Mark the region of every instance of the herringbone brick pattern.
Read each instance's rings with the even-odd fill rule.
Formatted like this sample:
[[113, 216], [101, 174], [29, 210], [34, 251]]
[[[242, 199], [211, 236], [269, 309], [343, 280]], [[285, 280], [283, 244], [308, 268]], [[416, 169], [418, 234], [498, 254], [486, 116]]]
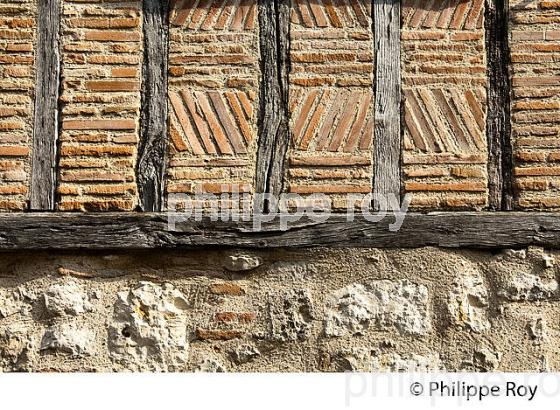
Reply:
[[59, 183], [58, 192], [60, 196], [59, 209], [69, 211], [133, 210], [137, 202], [134, 169], [138, 136], [142, 55], [142, 1], [113, 2], [109, 5], [95, 0], [62, 0], [61, 42], [62, 52], [62, 122]]
[[403, 0], [403, 26], [410, 28], [466, 30], [479, 29], [483, 29], [484, 1], [458, 0], [428, 1], [422, 0]]
[[25, 0], [15, 1], [5, 0], [0, 3], [0, 211], [17, 211], [25, 209], [28, 196], [28, 190], [30, 170], [30, 145], [32, 140], [33, 126], [34, 50], [36, 34], [36, 23], [35, 0]]
[[324, 193], [330, 196], [334, 206], [346, 207], [342, 194], [366, 194], [372, 191], [372, 178], [373, 100], [372, 96], [373, 76], [373, 50], [371, 11], [371, 2], [359, 0], [343, 1], [294, 0], [293, 4], [291, 28], [291, 65], [289, 105], [290, 103], [292, 144], [289, 154], [288, 191], [302, 194]]
[[515, 179], [517, 206], [523, 209], [560, 209], [560, 24], [560, 1], [544, 1], [510, 0], [511, 35], [510, 44], [512, 68], [512, 132], [514, 141]]
[[430, 209], [446, 208], [459, 209], [481, 209], [487, 204], [486, 143], [486, 74], [483, 21], [485, 0], [429, 2], [405, 0], [403, 4], [402, 23], [402, 56], [404, 111], [404, 132], [403, 173], [405, 181], [405, 191], [413, 194], [411, 207]]
[[405, 125], [415, 149], [428, 153], [454, 152], [452, 153], [471, 152], [485, 149], [485, 132], [484, 114], [482, 110], [486, 96], [485, 89], [481, 88], [471, 90], [415, 88], [405, 90], [404, 95], [406, 101], [405, 106]]
[[258, 59], [257, 0], [200, 0], [173, 1], [170, 17], [171, 30], [169, 79], [170, 133], [171, 138], [168, 193], [228, 192], [237, 184], [245, 191], [252, 191], [256, 148], [256, 127], [259, 72]]

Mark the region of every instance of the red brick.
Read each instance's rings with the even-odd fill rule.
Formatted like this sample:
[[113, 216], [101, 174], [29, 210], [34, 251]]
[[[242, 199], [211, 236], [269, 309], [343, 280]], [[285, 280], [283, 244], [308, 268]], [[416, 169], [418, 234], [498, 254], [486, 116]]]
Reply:
[[245, 295], [245, 290], [240, 286], [236, 284], [232, 283], [219, 283], [217, 284], [212, 284], [209, 289], [211, 293], [219, 295], [241, 296]]
[[132, 119], [126, 119], [124, 120], [67, 120], [63, 121], [63, 129], [66, 130], [132, 130], [136, 129], [136, 121]]

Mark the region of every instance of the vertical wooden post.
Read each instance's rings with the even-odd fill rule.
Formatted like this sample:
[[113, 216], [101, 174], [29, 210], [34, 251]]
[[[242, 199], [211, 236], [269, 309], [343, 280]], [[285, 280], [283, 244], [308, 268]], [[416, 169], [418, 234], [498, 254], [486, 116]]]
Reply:
[[163, 207], [168, 134], [167, 130], [168, 116], [167, 94], [168, 86], [168, 14], [169, 6], [167, 0], [144, 0], [143, 9], [144, 52], [142, 92], [140, 140], [138, 147], [138, 155], [136, 169], [136, 177], [140, 201], [140, 208], [144, 211], [161, 211]]
[[511, 86], [509, 74], [509, 44], [508, 23], [509, 7], [508, 0], [487, 0], [485, 21], [488, 76], [487, 138], [488, 144], [488, 168], [489, 210], [511, 210], [513, 206], [513, 150], [511, 141], [510, 104], [510, 94]]
[[[258, 9], [259, 30], [260, 34], [261, 76], [258, 128], [259, 144], [257, 152], [257, 158], [255, 184], [255, 193], [268, 193], [277, 196], [282, 192], [285, 170], [285, 161], [289, 142], [288, 117], [288, 76], [289, 54], [290, 0], [259, 0]], [[258, 211], [266, 212], [268, 204], [264, 201], [257, 205]]]
[[60, 24], [60, 0], [42, 0], [37, 2], [38, 9], [37, 14], [36, 75], [33, 141], [30, 186], [30, 209], [38, 211], [50, 211], [55, 209], [55, 201], [57, 162], [57, 147], [59, 127], [58, 120], [58, 102], [59, 96], [60, 74], [59, 32]]
[[[386, 196], [392, 194], [399, 198], [401, 190], [400, 163], [401, 151], [401, 77], [400, 34], [400, 0], [373, 0], [373, 20], [375, 63], [375, 86], [374, 90], [375, 100], [374, 117], [375, 121], [374, 134], [374, 166], [373, 191], [375, 195]], [[373, 205], [378, 210], [378, 203]]]

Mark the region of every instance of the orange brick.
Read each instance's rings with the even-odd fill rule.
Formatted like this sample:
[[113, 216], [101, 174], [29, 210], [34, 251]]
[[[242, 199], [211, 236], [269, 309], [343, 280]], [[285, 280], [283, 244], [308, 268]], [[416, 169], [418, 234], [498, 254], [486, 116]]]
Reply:
[[87, 81], [85, 85], [86, 89], [93, 91], [118, 92], [124, 92], [139, 91], [140, 87], [140, 83], [136, 81]]
[[334, 194], [338, 193], [342, 194], [349, 193], [358, 193], [367, 194], [373, 191], [371, 186], [365, 186], [345, 184], [340, 184], [334, 185], [326, 184], [324, 185], [290, 185], [289, 192], [300, 194], [310, 194], [317, 193]]
[[0, 146], [0, 156], [28, 156], [30, 151], [31, 150], [27, 147], [23, 146]]
[[84, 40], [95, 41], [122, 42], [137, 42], [141, 40], [141, 35], [137, 32], [125, 31], [96, 30], [84, 31]]
[[134, 207], [134, 202], [131, 200], [85, 200], [81, 201], [73, 200], [68, 200], [64, 199], [58, 204], [58, 210], [63, 211], [97, 212], [98, 211], [131, 211]]
[[486, 205], [486, 199], [482, 197], [466, 197], [468, 196], [462, 197], [457, 196], [453, 197], [446, 197], [443, 201], [443, 206], [452, 208], [463, 209], [474, 209], [479, 208]]
[[136, 18], [71, 18], [66, 21], [69, 27], [86, 28], [97, 28], [114, 29], [135, 28], [139, 26], [140, 20]]
[[0, 185], [0, 195], [2, 194], [9, 195], [26, 194], [27, 192], [27, 187], [23, 185], [13, 185], [4, 184]]
[[560, 167], [532, 167], [522, 168], [516, 167], [513, 173], [517, 176], [560, 176]]
[[136, 192], [136, 188], [134, 184], [129, 184], [119, 185], [121, 184], [113, 185], [100, 185], [96, 184], [96, 185], [87, 186], [83, 188], [83, 193], [87, 195], [106, 195], [111, 196], [116, 195], [133, 194]]
[[111, 69], [111, 73], [112, 77], [119, 78], [134, 78], [138, 77], [139, 74], [138, 69], [134, 68], [126, 67], [119, 67]]
[[63, 129], [66, 130], [132, 130], [136, 129], [136, 121], [132, 119], [125, 119], [123, 120], [67, 120], [63, 121]]
[[518, 160], [525, 162], [544, 162], [547, 156], [547, 152], [534, 152], [522, 151], [518, 151], [515, 155]]
[[113, 156], [128, 155], [132, 155], [135, 151], [134, 147], [128, 146], [101, 145], [97, 146], [88, 146], [82, 145], [78, 146], [64, 145], [61, 150], [61, 156], [95, 156], [108, 155]]
[[233, 322], [242, 323], [249, 323], [255, 320], [256, 316], [256, 312], [219, 312], [215, 314], [215, 321], [229, 323]]
[[209, 289], [211, 293], [219, 295], [241, 296], [245, 295], [245, 290], [240, 286], [236, 284], [232, 283], [219, 283], [217, 284], [212, 284]]
[[460, 182], [438, 183], [428, 183], [412, 182], [408, 182], [404, 184], [407, 191], [439, 191], [444, 192], [448, 191], [467, 192], [482, 192], [486, 191], [486, 184], [481, 182]]
[[527, 180], [523, 179], [521, 180], [516, 180], [515, 184], [517, 188], [522, 190], [543, 191], [547, 189], [548, 189], [549, 185], [548, 181], [544, 180]]

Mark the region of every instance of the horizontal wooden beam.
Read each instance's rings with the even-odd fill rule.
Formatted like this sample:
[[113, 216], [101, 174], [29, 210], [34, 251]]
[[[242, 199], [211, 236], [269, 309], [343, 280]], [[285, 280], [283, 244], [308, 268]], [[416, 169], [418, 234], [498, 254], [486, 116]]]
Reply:
[[0, 250], [82, 250], [184, 249], [206, 247], [275, 248], [293, 248], [326, 246], [333, 247], [358, 247], [407, 248], [427, 246], [436, 246], [448, 248], [514, 248], [534, 245], [552, 248], [560, 248], [560, 213], [547, 213], [496, 212], [492, 213], [433, 213], [427, 214], [407, 213], [400, 230], [391, 233], [388, 226], [396, 220], [391, 214], [377, 223], [369, 222], [361, 216], [350, 222], [346, 222], [346, 215], [334, 215], [325, 222], [315, 222], [305, 218], [289, 224], [285, 231], [280, 228], [278, 219], [263, 224], [261, 229], [254, 231], [252, 222], [214, 222], [207, 220], [197, 222], [176, 220], [175, 226], [168, 226], [168, 215], [164, 213], [108, 213], [86, 214], [50, 213], [6, 214], [0, 215]]

